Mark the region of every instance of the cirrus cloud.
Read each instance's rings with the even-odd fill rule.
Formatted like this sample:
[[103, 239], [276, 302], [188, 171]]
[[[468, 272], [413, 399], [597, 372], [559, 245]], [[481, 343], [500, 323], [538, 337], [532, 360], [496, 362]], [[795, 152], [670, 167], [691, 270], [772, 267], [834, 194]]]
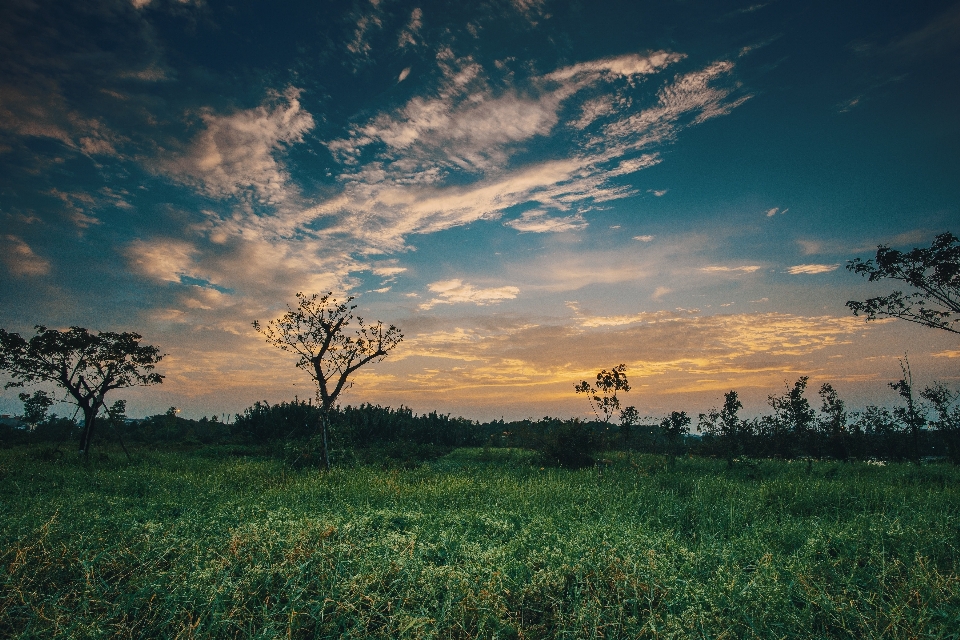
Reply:
[[839, 267], [839, 264], [834, 264], [830, 265], [826, 264], [802, 264], [789, 267], [786, 272], [793, 275], [802, 274], [819, 274], [834, 271]]
[[218, 198], [236, 196], [247, 190], [252, 190], [260, 203], [278, 205], [289, 199], [289, 175], [275, 157], [285, 146], [302, 141], [304, 134], [314, 127], [313, 117], [301, 107], [299, 100], [300, 90], [291, 86], [282, 95], [274, 94], [261, 106], [227, 115], [218, 115], [208, 111], [200, 116], [206, 127], [190, 144], [185, 154], [160, 160], [160, 171], [182, 182], [199, 187], [209, 195]]
[[497, 304], [502, 301], [516, 298], [519, 293], [519, 288], [514, 286], [507, 286], [484, 288], [476, 287], [459, 279], [453, 279], [431, 283], [427, 289], [438, 296], [418, 306], [422, 310], [427, 310], [439, 304], [470, 303], [482, 306], [492, 304]]

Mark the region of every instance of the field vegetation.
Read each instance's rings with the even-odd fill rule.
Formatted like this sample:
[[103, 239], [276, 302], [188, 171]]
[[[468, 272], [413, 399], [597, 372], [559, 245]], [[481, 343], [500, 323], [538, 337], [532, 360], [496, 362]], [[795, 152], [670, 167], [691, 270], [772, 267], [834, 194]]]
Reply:
[[177, 453], [134, 450], [131, 462], [117, 449], [104, 449], [87, 464], [73, 454], [51, 459], [50, 446], [0, 450], [0, 637], [157, 637], [538, 638], [551, 637], [758, 637], [957, 638], [960, 632], [960, 470], [949, 464], [899, 464], [725, 460], [609, 451], [598, 465], [577, 470], [545, 465], [541, 453], [512, 448], [458, 448], [417, 466], [343, 463], [326, 472], [251, 453], [241, 445], [198, 447]]

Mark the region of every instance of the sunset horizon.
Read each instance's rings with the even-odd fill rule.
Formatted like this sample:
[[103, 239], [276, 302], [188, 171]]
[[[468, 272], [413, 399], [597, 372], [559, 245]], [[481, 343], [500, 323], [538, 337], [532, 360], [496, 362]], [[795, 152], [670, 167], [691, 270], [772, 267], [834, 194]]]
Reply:
[[[353, 297], [357, 316], [399, 327], [405, 338], [384, 360], [358, 370], [340, 404], [369, 403], [480, 420], [594, 416], [573, 385], [623, 363], [632, 388], [620, 401], [657, 420], [675, 410], [695, 416], [723, 403], [724, 392], [737, 390], [747, 417], [769, 413], [767, 399], [808, 375], [807, 398], [817, 407], [819, 386], [829, 382], [852, 410], [900, 404], [893, 383], [907, 357], [918, 389], [937, 382], [958, 388], [960, 344], [955, 334], [891, 318], [868, 322], [845, 305], [910, 287], [890, 279], [873, 282], [846, 268], [853, 259], [872, 259], [881, 244], [903, 251], [930, 246], [936, 235], [960, 229], [960, 3], [895, 3], [867, 11], [825, 3], [602, 3], [595, 5], [528, 0], [470, 5], [402, 0], [238, 8], [217, 2], [107, 1], [59, 7], [16, 1], [1, 9], [0, 116], [0, 328], [30, 338], [36, 326], [139, 333], [166, 356], [157, 366], [164, 384], [112, 392], [135, 418], [178, 408], [182, 417], [236, 415], [255, 403], [313, 399], [317, 388], [292, 355], [272, 348], [252, 326], [283, 315], [298, 292]], [[21, 414], [20, 388], [0, 390], [0, 414]], [[50, 410], [69, 417], [74, 408], [61, 401]]]

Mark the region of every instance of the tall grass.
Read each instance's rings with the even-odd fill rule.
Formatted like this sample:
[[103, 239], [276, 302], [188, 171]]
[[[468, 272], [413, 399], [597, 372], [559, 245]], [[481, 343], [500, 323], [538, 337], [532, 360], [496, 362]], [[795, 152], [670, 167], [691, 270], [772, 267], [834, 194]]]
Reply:
[[141, 452], [131, 464], [119, 457], [85, 466], [73, 460], [40, 461], [35, 450], [0, 451], [0, 637], [290, 637], [405, 638], [842, 637], [875, 638], [960, 637], [960, 470], [947, 466], [759, 462], [734, 465], [703, 459], [681, 459], [669, 465], [659, 457], [619, 454], [601, 468], [575, 471], [539, 467], [531, 454], [516, 450], [462, 449], [418, 469], [340, 468], [325, 475], [311, 470], [293, 471], [275, 460]]

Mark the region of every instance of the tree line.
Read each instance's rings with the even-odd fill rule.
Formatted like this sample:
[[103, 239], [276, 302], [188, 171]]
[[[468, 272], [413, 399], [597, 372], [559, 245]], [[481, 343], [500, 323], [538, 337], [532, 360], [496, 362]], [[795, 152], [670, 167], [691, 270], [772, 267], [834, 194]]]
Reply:
[[[298, 305], [267, 324], [252, 323], [268, 344], [297, 356], [296, 366], [308, 372], [316, 386], [316, 399], [271, 405], [260, 401], [227, 424], [215, 417], [187, 421], [174, 410], [139, 421], [128, 420], [122, 399], [107, 406], [106, 394], [122, 388], [160, 384], [164, 377], [153, 370], [164, 356], [157, 347], [141, 344], [137, 333], [92, 332], [76, 326], [64, 331], [39, 326], [29, 340], [0, 328], [0, 368], [11, 377], [5, 388], [47, 383], [61, 388], [83, 415], [83, 423], [46, 414], [54, 399], [44, 390], [20, 394], [29, 431], [0, 427], [0, 444], [31, 440], [79, 440], [81, 456], [87, 457], [96, 432], [126, 448], [125, 443], [238, 444], [242, 445], [283, 443], [283, 453], [296, 461], [330, 467], [333, 437], [340, 452], [377, 450], [391, 457], [424, 457], [453, 446], [519, 446], [539, 450], [547, 462], [574, 467], [593, 463], [595, 453], [604, 449], [635, 449], [674, 456], [688, 454], [723, 456], [731, 464], [739, 457], [919, 460], [930, 456], [960, 461], [960, 396], [941, 383], [915, 390], [907, 358], [901, 360], [902, 378], [889, 386], [902, 403], [892, 410], [875, 406], [851, 413], [830, 383], [820, 386], [818, 411], [807, 396], [808, 376], [767, 399], [772, 413], [748, 420], [740, 417], [742, 404], [736, 391], [725, 393], [723, 405], [698, 416], [695, 426], [691, 415], [675, 411], [659, 420], [641, 419], [636, 407], [621, 408], [617, 393], [630, 391], [625, 364], [598, 373], [595, 382], [581, 381], [573, 389], [587, 398], [595, 420], [545, 418], [538, 420], [481, 423], [434, 413], [417, 415], [407, 408], [393, 409], [370, 405], [339, 407], [339, 394], [351, 385], [350, 376], [363, 366], [383, 360], [404, 338], [398, 327], [355, 317], [352, 296], [341, 302], [331, 294], [297, 294]], [[852, 259], [846, 268], [871, 280], [893, 279], [910, 285], [913, 290], [847, 303], [852, 312], [870, 321], [886, 316], [960, 334], [960, 240], [948, 232], [937, 236], [931, 247], [903, 253], [880, 244], [873, 260]]]

